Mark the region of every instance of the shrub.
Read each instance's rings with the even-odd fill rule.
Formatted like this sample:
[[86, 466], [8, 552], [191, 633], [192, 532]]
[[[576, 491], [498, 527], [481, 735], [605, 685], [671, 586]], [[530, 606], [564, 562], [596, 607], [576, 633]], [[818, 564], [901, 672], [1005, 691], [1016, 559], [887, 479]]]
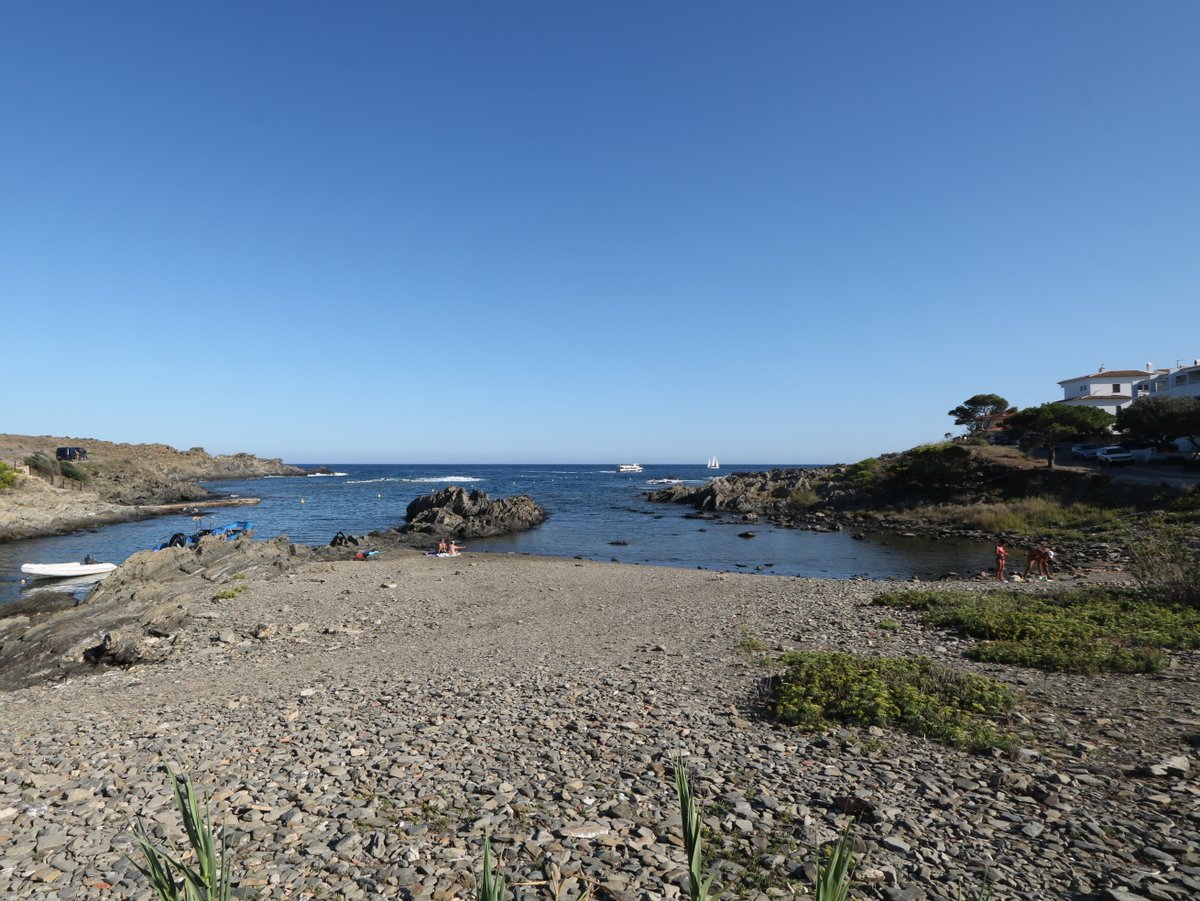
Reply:
[[812, 489], [808, 487], [801, 487], [793, 490], [789, 495], [789, 503], [793, 508], [800, 509], [807, 509], [817, 505], [820, 501], [819, 495]]
[[89, 478], [88, 474], [70, 461], [58, 461], [44, 454], [38, 453], [24, 459], [25, 464], [29, 466], [31, 470], [46, 480], [51, 481], [56, 477], [62, 477], [85, 483]]
[[851, 483], [858, 487], [864, 487], [869, 485], [877, 479], [879, 471], [879, 462], [877, 458], [867, 458], [848, 467], [846, 477]]
[[772, 711], [782, 722], [803, 727], [819, 727], [839, 721], [864, 726], [895, 726], [913, 734], [924, 736], [977, 753], [996, 747], [1009, 750], [1016, 746], [1015, 738], [998, 730], [987, 718], [1002, 714], [1015, 707], [1015, 699], [1007, 687], [997, 681], [952, 670], [924, 657], [901, 659], [860, 657], [838, 652], [794, 652], [783, 657], [787, 669], [779, 681], [777, 693], [772, 703]]
[[59, 473], [57, 461], [53, 460], [47, 456], [39, 453], [25, 458], [24, 462], [31, 470], [44, 478], [51, 478]]
[[880, 594], [873, 603], [890, 607], [908, 607], [922, 611], [923, 621], [983, 642], [970, 649], [966, 656], [983, 661], [1004, 663], [1051, 671], [1093, 673], [1105, 671], [1132, 672], [1154, 672], [1166, 666], [1167, 656], [1162, 649], [1200, 648], [1200, 611], [1183, 604], [1152, 600], [1137, 592], [1083, 589], [1048, 595], [1009, 591], [973, 592], [902, 591]]
[[1163, 602], [1188, 605], [1200, 609], [1200, 540], [1178, 526], [1169, 526], [1159, 521], [1152, 521], [1139, 537], [1128, 541], [1133, 563], [1131, 571], [1144, 594]]
[[90, 478], [88, 474], [74, 463], [69, 461], [58, 461], [58, 468], [61, 474], [66, 478], [81, 482], [87, 482]]
[[15, 482], [18, 475], [18, 471], [6, 463], [0, 462], [0, 491], [6, 490], [12, 487]]

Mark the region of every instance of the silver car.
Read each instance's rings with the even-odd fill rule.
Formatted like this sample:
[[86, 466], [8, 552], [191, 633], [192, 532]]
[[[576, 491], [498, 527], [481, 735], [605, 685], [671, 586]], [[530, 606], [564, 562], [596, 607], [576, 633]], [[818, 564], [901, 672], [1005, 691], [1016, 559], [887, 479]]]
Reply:
[[1133, 455], [1123, 447], [1119, 446], [1108, 446], [1099, 449], [1096, 453], [1096, 458], [1101, 464], [1111, 465], [1129, 463], [1133, 462]]

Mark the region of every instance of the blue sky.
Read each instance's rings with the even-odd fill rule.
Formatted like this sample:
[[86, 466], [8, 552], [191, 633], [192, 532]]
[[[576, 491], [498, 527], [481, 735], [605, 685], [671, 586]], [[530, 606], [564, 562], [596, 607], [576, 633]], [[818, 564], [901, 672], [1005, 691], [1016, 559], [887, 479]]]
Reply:
[[173, 444], [307, 461], [532, 462], [841, 462], [906, 448], [955, 429], [945, 412], [975, 393], [999, 393], [1021, 407], [1061, 397], [1057, 381], [1097, 371], [1200, 358], [1200, 5], [1190, 2], [689, 3], [13, 3], [0, 8], [0, 300], [3, 311], [0, 431]]

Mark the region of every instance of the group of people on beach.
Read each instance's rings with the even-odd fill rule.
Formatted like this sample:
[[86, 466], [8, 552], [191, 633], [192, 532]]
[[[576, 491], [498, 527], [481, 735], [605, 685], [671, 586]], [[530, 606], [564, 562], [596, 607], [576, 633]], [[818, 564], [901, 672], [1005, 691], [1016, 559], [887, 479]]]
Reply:
[[[1047, 545], [1040, 545], [1029, 549], [1026, 566], [1021, 578], [1028, 580], [1032, 571], [1036, 571], [1036, 577], [1046, 580], [1053, 580], [1050, 570], [1050, 565], [1054, 558], [1054, 551]], [[998, 581], [1005, 581], [1008, 552], [1002, 543], [998, 543], [995, 550], [996, 562], [995, 576]]]
[[452, 556], [457, 556], [463, 548], [457, 544], [452, 540], [448, 543], [445, 539], [441, 539], [438, 543], [436, 552], [439, 556], [445, 554]]

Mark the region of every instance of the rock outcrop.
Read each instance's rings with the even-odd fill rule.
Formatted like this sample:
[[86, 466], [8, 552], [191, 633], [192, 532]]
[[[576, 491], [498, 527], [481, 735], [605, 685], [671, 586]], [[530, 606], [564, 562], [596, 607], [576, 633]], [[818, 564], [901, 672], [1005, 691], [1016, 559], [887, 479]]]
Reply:
[[684, 485], [676, 485], [648, 493], [648, 499], [657, 502], [684, 504], [706, 513], [755, 514], [776, 517], [786, 516], [795, 511], [794, 495], [798, 492], [811, 491], [817, 486], [828, 481], [829, 468], [795, 468], [791, 469], [777, 469], [761, 472], [739, 472], [716, 478], [699, 487]]
[[452, 486], [415, 499], [409, 504], [406, 511], [407, 523], [401, 531], [408, 535], [420, 535], [458, 539], [478, 538], [529, 530], [545, 521], [546, 511], [527, 495], [518, 495], [493, 501], [482, 491], [474, 490], [469, 493], [459, 486]]
[[136, 553], [94, 589], [85, 602], [78, 604], [62, 595], [37, 594], [25, 601], [0, 607], [0, 691], [59, 679], [94, 670], [97, 664], [123, 665], [161, 660], [171, 654], [172, 637], [183, 621], [203, 615], [203, 607], [223, 592], [232, 599], [248, 581], [271, 579], [310, 559], [346, 555], [334, 549], [311, 549], [289, 543], [285, 535], [266, 542], [253, 542], [248, 534], [230, 542], [215, 536], [204, 537], [194, 546]]

